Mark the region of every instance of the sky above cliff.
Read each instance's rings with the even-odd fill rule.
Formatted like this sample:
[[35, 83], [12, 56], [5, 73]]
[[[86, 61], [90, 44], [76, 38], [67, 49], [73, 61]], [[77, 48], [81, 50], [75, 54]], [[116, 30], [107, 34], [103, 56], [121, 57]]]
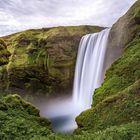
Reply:
[[82, 25], [86, 24], [90, 25], [109, 26], [111, 26], [119, 17], [123, 15], [136, 0], [0, 0], [0, 36], [6, 35], [12, 33], [26, 29], [34, 28], [49, 27], [55, 26], [74, 25]]

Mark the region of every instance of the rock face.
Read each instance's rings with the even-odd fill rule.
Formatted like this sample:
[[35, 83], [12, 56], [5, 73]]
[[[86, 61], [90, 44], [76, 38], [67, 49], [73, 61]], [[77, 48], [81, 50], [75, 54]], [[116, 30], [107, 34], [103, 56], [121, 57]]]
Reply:
[[4, 76], [0, 80], [1, 90], [4, 90], [20, 92], [46, 93], [61, 93], [61, 91], [66, 92], [70, 89], [72, 89], [72, 85], [74, 73], [76, 57], [77, 51], [81, 37], [86, 34], [90, 33], [99, 32], [104, 28], [89, 26], [80, 26], [78, 27], [60, 27], [52, 28], [37, 30], [30, 30], [2, 38], [7, 42], [8, 49], [11, 54], [10, 59], [8, 63], [5, 67], [0, 69], [0, 74]]
[[[104, 130], [113, 126], [120, 127], [120, 125], [125, 125], [130, 123], [134, 121], [135, 122], [139, 123], [140, 117], [140, 60], [140, 21], [140, 0], [138, 0], [126, 14], [112, 27], [111, 32], [109, 38], [109, 46], [107, 54], [107, 60], [106, 64], [107, 68], [114, 60], [116, 60], [110, 67], [107, 71], [105, 80], [101, 87], [96, 90], [93, 99], [93, 103], [92, 108], [84, 112], [77, 118], [77, 122], [79, 126], [77, 132], [82, 133], [80, 132], [85, 131], [91, 133], [97, 131]], [[135, 135], [130, 135], [132, 136], [130, 139]]]
[[139, 9], [140, 5], [139, 1], [133, 5], [129, 11], [114, 24], [111, 29], [108, 42], [108, 46], [106, 55], [105, 70], [110, 67], [111, 64], [121, 56], [124, 51], [124, 50], [127, 46], [129, 42], [131, 42], [137, 33], [139, 28], [139, 16], [138, 18], [139, 13]]

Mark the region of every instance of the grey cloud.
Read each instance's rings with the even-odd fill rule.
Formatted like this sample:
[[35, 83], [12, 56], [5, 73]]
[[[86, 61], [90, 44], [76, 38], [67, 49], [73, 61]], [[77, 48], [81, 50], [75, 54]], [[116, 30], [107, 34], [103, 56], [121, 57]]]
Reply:
[[[0, 29], [0, 35], [6, 35], [8, 29], [8, 34], [10, 33], [10, 29], [11, 29], [11, 33], [15, 31], [22, 30], [30, 28], [35, 28], [46, 27], [64, 25], [80, 25], [84, 24], [95, 25], [106, 26], [110, 26], [121, 16], [122, 16], [135, 1], [136, 0], [82, 0], [1, 0], [0, 3], [0, 26], [4, 24], [6, 25], [4, 29]], [[3, 31], [1, 34], [1, 30]], [[5, 34], [4, 32], [5, 29]]]

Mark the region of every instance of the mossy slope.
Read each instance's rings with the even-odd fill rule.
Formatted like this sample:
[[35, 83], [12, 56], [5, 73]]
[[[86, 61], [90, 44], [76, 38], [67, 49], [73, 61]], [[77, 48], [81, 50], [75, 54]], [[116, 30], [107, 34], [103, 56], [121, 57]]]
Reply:
[[62, 139], [63, 140], [64, 138], [68, 140], [139, 140], [140, 136], [140, 122], [134, 122], [126, 124], [125, 124], [118, 126], [113, 126], [106, 129], [102, 131], [98, 131], [93, 133], [85, 132], [87, 131], [83, 132], [80, 136], [80, 134], [78, 135], [68, 136], [60, 138], [60, 136], [58, 139], [58, 136], [55, 136], [56, 140]]
[[8, 89], [10, 91], [15, 91], [16, 88], [18, 92], [22, 91], [37, 93], [35, 92], [44, 93], [52, 93], [56, 92], [57, 93], [62, 91], [67, 93], [66, 90], [71, 89], [72, 85], [75, 66], [76, 56], [79, 43], [82, 36], [86, 34], [101, 31], [102, 28], [98, 27], [90, 26], [80, 26], [76, 27], [58, 27], [45, 29], [35, 30], [30, 30], [15, 34], [2, 38], [7, 42], [8, 48], [11, 54], [10, 60], [5, 69], [0, 71], [1, 74], [4, 75], [1, 83], [0, 84], [7, 83], [4, 89]]
[[121, 140], [132, 140], [130, 139], [137, 140], [138, 137], [139, 139], [140, 133], [140, 123], [136, 121], [117, 127], [117, 126], [110, 127], [104, 130], [91, 133], [87, 132], [83, 132], [82, 134], [74, 135], [66, 135], [54, 134], [51, 130], [49, 121], [45, 119], [39, 117], [39, 113], [38, 109], [37, 109], [30, 104], [21, 99], [19, 96], [15, 95], [9, 95], [4, 97], [0, 98], [0, 139], [3, 140], [67, 140], [102, 140], [106, 139]]
[[93, 133], [83, 132], [82, 134], [74, 135], [67, 135], [53, 134], [46, 138], [47, 137], [36, 137], [36, 139], [35, 140], [64, 140], [68, 139], [66, 140], [139, 140], [140, 134], [140, 123], [138, 122], [134, 122], [130, 123], [118, 126], [113, 126], [102, 131], [95, 132]]
[[130, 123], [133, 121], [139, 121], [140, 119], [140, 80], [138, 81], [123, 91], [118, 93], [117, 94], [107, 98], [101, 102], [91, 109], [88, 110], [82, 113], [77, 119], [77, 121], [79, 126], [79, 130], [77, 130], [77, 132], [82, 130], [86, 131], [91, 132], [102, 130], [109, 127], [124, 124]]
[[40, 118], [39, 115], [39, 110], [32, 106], [31, 104], [27, 103], [20, 98], [19, 96], [15, 95], [7, 95], [9, 96], [3, 97], [0, 100], [0, 139], [3, 140], [28, 140], [33, 139], [37, 137], [40, 137], [45, 136], [46, 138], [50, 135], [52, 134], [49, 121], [46, 119]]

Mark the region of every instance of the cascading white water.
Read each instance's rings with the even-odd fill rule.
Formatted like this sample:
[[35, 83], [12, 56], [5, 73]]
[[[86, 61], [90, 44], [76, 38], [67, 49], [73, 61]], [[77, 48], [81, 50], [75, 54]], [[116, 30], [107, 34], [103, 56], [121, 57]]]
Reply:
[[104, 78], [103, 68], [104, 64], [104, 60], [107, 46], [108, 35], [110, 29], [106, 29], [98, 33], [90, 34], [83, 36], [82, 38], [79, 47], [76, 66], [75, 70], [75, 74], [73, 92], [73, 96], [71, 100], [71, 98], [67, 98], [63, 100], [53, 101], [52, 100], [52, 104], [49, 105], [47, 110], [45, 112], [44, 110], [46, 109], [40, 109], [44, 112], [41, 111], [41, 115], [45, 117], [46, 115], [51, 120], [54, 131], [59, 132], [72, 132], [77, 126], [76, 122], [75, 121], [75, 117], [81, 113], [83, 111], [89, 108], [90, 108], [92, 101], [92, 96], [95, 89], [96, 88], [100, 86]]
[[75, 73], [74, 83], [73, 94], [73, 98], [74, 102], [79, 104], [85, 109], [90, 108], [92, 101], [92, 97], [94, 90], [100, 86], [103, 81], [104, 76], [103, 73], [103, 68], [105, 55], [107, 46], [107, 42], [110, 29], [106, 29], [98, 33], [90, 34], [83, 36], [80, 43], [78, 53], [76, 66]]

